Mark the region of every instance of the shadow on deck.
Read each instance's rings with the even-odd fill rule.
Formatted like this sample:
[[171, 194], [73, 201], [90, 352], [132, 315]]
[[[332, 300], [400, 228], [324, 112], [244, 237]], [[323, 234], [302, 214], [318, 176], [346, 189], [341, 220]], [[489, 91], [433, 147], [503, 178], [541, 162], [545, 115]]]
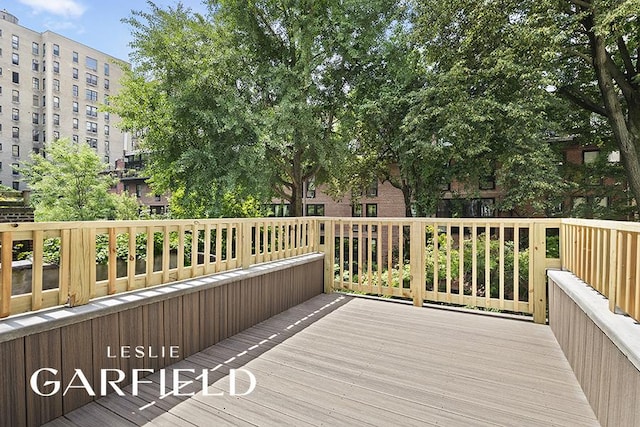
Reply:
[[[180, 368], [194, 371], [180, 371], [179, 379], [187, 384], [179, 392], [193, 396], [160, 396], [160, 373], [150, 375], [151, 384], [141, 384], [137, 396], [132, 396], [132, 386], [124, 388], [126, 396], [108, 395], [50, 422], [46, 426], [112, 426], [165, 425], [169, 426], [242, 425], [520, 425], [598, 425], [596, 418], [550, 328], [544, 325], [492, 317], [420, 308], [335, 294], [322, 294], [166, 368], [167, 390], [171, 392], [173, 374]], [[256, 378], [255, 390], [246, 396], [229, 396], [229, 371], [237, 370], [237, 394], [249, 390], [249, 372]], [[202, 379], [195, 379], [204, 370], [208, 371], [208, 396], [203, 394]]]

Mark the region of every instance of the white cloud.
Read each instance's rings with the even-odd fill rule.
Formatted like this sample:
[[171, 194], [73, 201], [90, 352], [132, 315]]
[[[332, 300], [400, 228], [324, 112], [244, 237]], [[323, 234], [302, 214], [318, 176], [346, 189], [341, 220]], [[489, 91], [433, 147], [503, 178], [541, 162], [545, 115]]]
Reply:
[[84, 27], [80, 26], [76, 23], [71, 21], [57, 20], [47, 20], [44, 24], [45, 28], [52, 31], [59, 32], [67, 30], [74, 30], [74, 33], [78, 34], [82, 34], [85, 32]]
[[44, 12], [67, 17], [80, 17], [85, 12], [86, 8], [84, 5], [74, 0], [18, 0], [23, 4], [27, 5], [33, 9], [34, 13]]

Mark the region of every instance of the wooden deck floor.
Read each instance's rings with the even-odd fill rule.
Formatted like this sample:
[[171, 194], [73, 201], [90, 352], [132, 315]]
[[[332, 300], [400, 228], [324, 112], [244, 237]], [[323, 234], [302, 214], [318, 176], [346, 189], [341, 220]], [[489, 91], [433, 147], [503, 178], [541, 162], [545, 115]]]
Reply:
[[[127, 397], [109, 395], [51, 422], [48, 426], [122, 426], [145, 425], [163, 426], [264, 425], [433, 425], [456, 426], [487, 425], [521, 426], [564, 425], [568, 426], [599, 425], [549, 327], [526, 322], [410, 306], [331, 294], [317, 297], [172, 366], [176, 369], [210, 370], [208, 394], [224, 392], [224, 396], [204, 396], [200, 380], [182, 388], [181, 393], [195, 392], [192, 397], [176, 396], [159, 397], [159, 373], [150, 376], [154, 383], [142, 385], [137, 397], [131, 395], [130, 387], [126, 389]], [[244, 368], [256, 377], [255, 391], [245, 396], [229, 396], [229, 369]], [[244, 371], [237, 371], [237, 392], [241, 393], [249, 388], [249, 376]], [[198, 374], [183, 373], [180, 377], [183, 381]]]

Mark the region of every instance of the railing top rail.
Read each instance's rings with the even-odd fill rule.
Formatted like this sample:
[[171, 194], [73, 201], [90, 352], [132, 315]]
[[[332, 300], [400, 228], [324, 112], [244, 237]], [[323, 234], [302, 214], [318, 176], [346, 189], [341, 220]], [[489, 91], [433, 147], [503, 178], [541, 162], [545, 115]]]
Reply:
[[430, 218], [416, 217], [312, 217], [322, 221], [338, 221], [343, 222], [366, 223], [383, 222], [381, 223], [394, 222], [421, 222], [427, 224], [441, 224], [445, 223], [458, 224], [462, 224], [466, 225], [475, 223], [482, 224], [496, 224], [500, 223], [515, 224], [529, 224], [534, 223], [554, 225], [558, 225], [562, 222], [560, 218], [516, 218], [502, 217], [480, 218], [469, 217], [465, 218], [454, 218], [434, 217]]
[[636, 222], [622, 221], [602, 220], [571, 218], [561, 219], [562, 224], [581, 226], [596, 228], [609, 229], [621, 231], [640, 232], [640, 223]]
[[263, 222], [284, 222], [309, 221], [316, 217], [269, 217], [265, 218], [226, 218], [204, 219], [175, 219], [153, 220], [123, 220], [101, 221], [79, 221], [57, 222], [42, 222], [8, 223], [0, 224], [0, 232], [5, 231], [28, 230], [67, 230], [83, 228], [101, 229], [108, 228], [120, 228], [134, 227], [138, 228], [149, 227], [179, 226], [181, 225], [232, 224]]

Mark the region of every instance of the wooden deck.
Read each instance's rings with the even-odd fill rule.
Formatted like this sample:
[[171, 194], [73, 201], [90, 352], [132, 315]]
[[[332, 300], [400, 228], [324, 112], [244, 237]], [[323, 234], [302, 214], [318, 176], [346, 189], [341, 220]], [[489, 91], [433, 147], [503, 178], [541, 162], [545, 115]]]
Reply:
[[[159, 373], [152, 374], [153, 384], [142, 384], [138, 396], [131, 396], [131, 387], [126, 387], [127, 396], [109, 395], [51, 422], [47, 426], [117, 426], [152, 425], [156, 426], [265, 425], [439, 425], [450, 426], [493, 425], [523, 426], [562, 425], [570, 426], [599, 425], [549, 327], [520, 321], [417, 307], [332, 294], [316, 297], [171, 366], [167, 373], [169, 379], [173, 369], [209, 370], [208, 394], [224, 392], [224, 396], [204, 396], [199, 379], [182, 389], [181, 393], [195, 392], [194, 396], [159, 396]], [[246, 396], [229, 396], [229, 369], [243, 368], [255, 376], [256, 388]], [[249, 387], [247, 372], [238, 371], [237, 392], [241, 393]], [[181, 372], [182, 382], [197, 374]]]

